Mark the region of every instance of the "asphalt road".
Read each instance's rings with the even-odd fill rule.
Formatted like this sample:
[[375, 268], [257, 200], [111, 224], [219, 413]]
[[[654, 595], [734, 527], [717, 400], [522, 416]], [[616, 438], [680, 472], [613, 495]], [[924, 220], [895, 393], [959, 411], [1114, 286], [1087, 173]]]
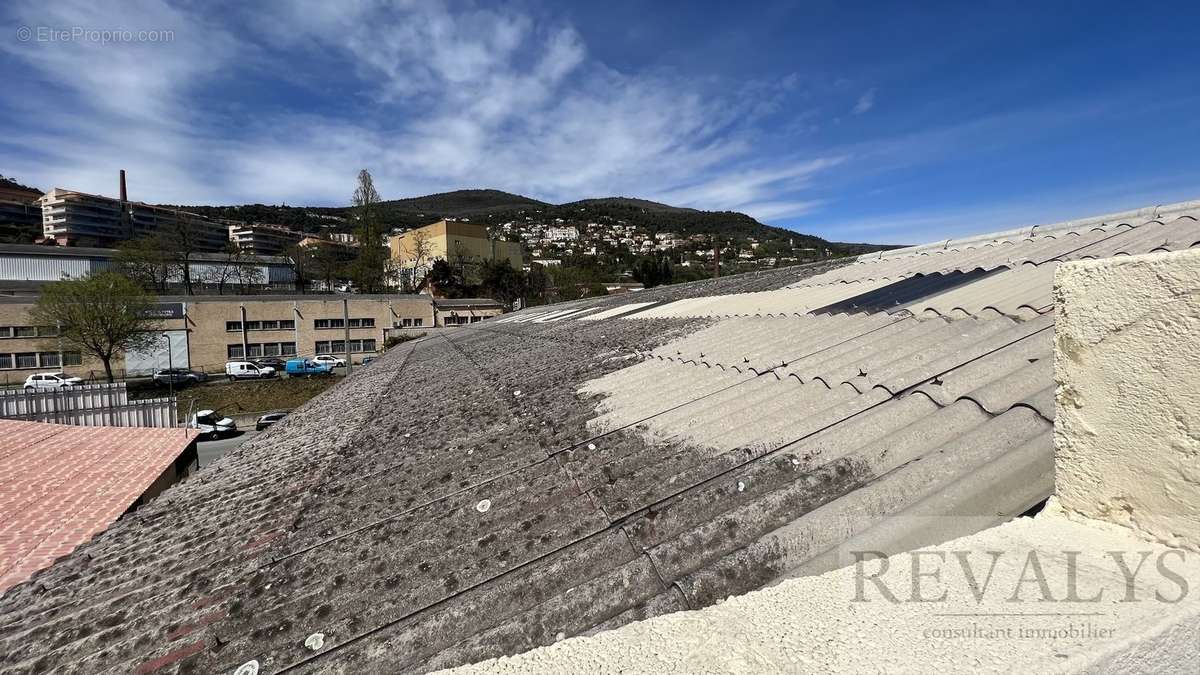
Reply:
[[253, 430], [239, 431], [236, 435], [209, 441], [198, 441], [197, 446], [198, 459], [201, 469], [219, 457], [258, 435], [259, 432]]

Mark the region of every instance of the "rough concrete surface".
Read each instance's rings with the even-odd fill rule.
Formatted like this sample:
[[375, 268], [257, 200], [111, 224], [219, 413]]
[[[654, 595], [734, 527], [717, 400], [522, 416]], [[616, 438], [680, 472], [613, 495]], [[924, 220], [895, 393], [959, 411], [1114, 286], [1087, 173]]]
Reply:
[[[842, 672], [1185, 672], [1193, 668], [1200, 637], [1200, 558], [1179, 550], [1137, 541], [1124, 528], [1070, 517], [1053, 505], [1036, 518], [1022, 518], [974, 535], [888, 559], [886, 569], [875, 558], [819, 576], [792, 580], [697, 611], [675, 613], [591, 637], [575, 638], [519, 655], [496, 659], [456, 669], [457, 674], [483, 673]], [[1148, 557], [1129, 585], [1113, 552], [1117, 552], [1132, 573], [1143, 553]], [[1068, 600], [1073, 581], [1076, 601]]]
[[1056, 278], [1057, 325], [1055, 371], [1059, 383], [1055, 440], [1058, 495], [1066, 509], [1124, 525], [1150, 540], [1200, 551], [1200, 250], [1064, 263]]

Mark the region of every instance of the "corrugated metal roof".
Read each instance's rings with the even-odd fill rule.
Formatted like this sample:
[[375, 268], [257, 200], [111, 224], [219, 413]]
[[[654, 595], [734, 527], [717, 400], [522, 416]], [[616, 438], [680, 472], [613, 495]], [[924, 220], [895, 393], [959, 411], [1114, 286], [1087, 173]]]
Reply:
[[[1050, 352], [1054, 317], [1047, 301], [1054, 261], [1098, 253], [1127, 254], [1194, 245], [1197, 229], [1180, 209], [1155, 209], [1128, 223], [1090, 220], [862, 257], [848, 264], [828, 263], [541, 307], [447, 331], [396, 348], [278, 425], [0, 599], [0, 671], [232, 671], [253, 659], [262, 673], [295, 670], [418, 672], [509, 653], [671, 611], [695, 607], [824, 565], [839, 547], [886, 538], [916, 544], [1009, 519], [1047, 495], [1051, 489], [1053, 392]], [[1147, 222], [1170, 211], [1166, 224]]]

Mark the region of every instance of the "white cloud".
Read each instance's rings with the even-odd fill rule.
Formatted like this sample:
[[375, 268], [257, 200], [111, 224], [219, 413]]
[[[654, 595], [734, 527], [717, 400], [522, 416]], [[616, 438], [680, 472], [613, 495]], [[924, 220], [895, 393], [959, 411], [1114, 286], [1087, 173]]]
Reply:
[[[128, 168], [135, 198], [172, 203], [286, 202], [292, 204], [345, 204], [358, 168], [369, 167], [386, 199], [468, 187], [495, 187], [554, 201], [620, 194], [656, 198], [700, 208], [752, 208], [763, 218], [785, 217], [809, 211], [817, 202], [802, 195], [813, 174], [835, 165], [840, 159], [770, 159], [755, 156], [756, 141], [750, 121], [772, 111], [761, 98], [712, 95], [699, 83], [670, 74], [619, 72], [592, 58], [575, 28], [502, 8], [454, 12], [434, 2], [252, 4], [217, 26], [193, 11], [156, 0], [141, 0], [117, 19], [79, 0], [56, 3], [52, 11], [30, 1], [10, 8], [17, 22], [174, 30], [175, 40], [166, 44], [44, 45], [4, 48], [37, 75], [23, 89], [0, 92], [5, 104], [21, 109], [20, 157], [4, 169], [34, 184], [112, 193], [117, 168]], [[243, 74], [303, 81], [296, 60], [318, 58], [357, 92], [350, 114], [306, 112], [233, 100], [223, 93], [225, 84]], [[247, 127], [232, 128], [226, 116], [231, 105], [249, 109]], [[796, 87], [796, 75], [766, 86], [778, 90]], [[311, 82], [315, 96], [325, 83]]]
[[876, 88], [869, 89], [860, 96], [850, 112], [855, 115], [860, 115], [869, 111], [875, 106], [876, 94]]

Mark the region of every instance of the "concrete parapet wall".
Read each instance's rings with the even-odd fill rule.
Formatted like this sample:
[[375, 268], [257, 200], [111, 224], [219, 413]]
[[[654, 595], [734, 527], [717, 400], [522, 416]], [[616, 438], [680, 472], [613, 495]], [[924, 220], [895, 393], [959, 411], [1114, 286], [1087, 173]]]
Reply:
[[1142, 538], [1196, 551], [1200, 549], [1200, 249], [1177, 252], [1076, 262], [1060, 265], [1056, 277], [1056, 335], [1055, 370], [1058, 383], [1055, 432], [1056, 492], [1065, 510], [1129, 527]]

